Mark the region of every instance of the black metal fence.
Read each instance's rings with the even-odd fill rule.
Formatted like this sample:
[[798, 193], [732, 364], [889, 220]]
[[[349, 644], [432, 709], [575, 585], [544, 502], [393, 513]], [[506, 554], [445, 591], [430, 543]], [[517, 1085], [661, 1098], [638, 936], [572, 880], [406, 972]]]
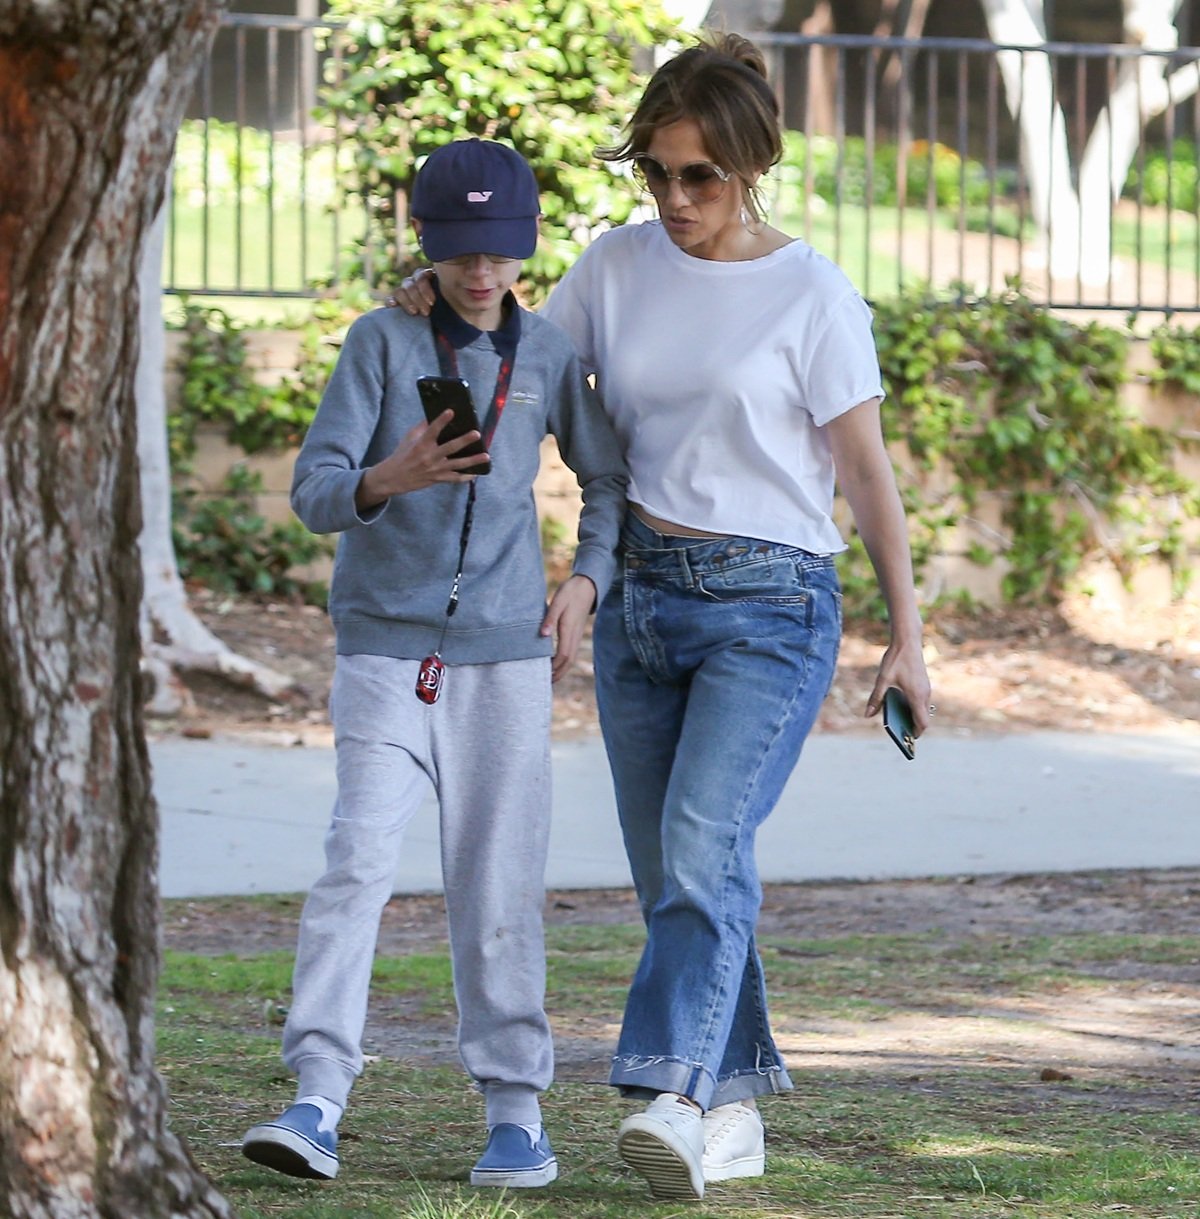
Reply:
[[985, 40], [763, 36], [789, 128], [788, 151], [780, 171], [776, 215], [846, 268], [867, 297], [891, 294], [913, 279], [994, 291], [1016, 276], [1030, 294], [1058, 308], [1171, 311], [1200, 309], [1200, 208], [1196, 149], [1200, 137], [1199, 48], [1155, 52], [1126, 46], [1050, 43], [1033, 48], [998, 45]]
[[[868, 299], [890, 296], [916, 282], [994, 292], [1015, 276], [1030, 295], [1056, 308], [1117, 311], [1200, 312], [1200, 89], [1200, 48], [1154, 51], [1122, 46], [1056, 43], [1016, 48], [977, 40], [757, 35], [769, 61], [788, 129], [784, 159], [768, 178], [774, 222], [840, 263]], [[343, 35], [328, 22], [231, 14], [225, 20], [177, 145], [164, 285], [168, 292], [221, 296], [312, 297], [372, 261], [357, 248], [366, 231], [364, 204], [342, 189], [354, 181], [353, 149], [346, 132], [313, 117], [322, 81], [340, 79]]]
[[343, 189], [353, 180], [352, 149], [337, 125], [317, 117], [321, 85], [340, 81], [343, 38], [332, 23], [273, 15], [225, 14], [177, 140], [168, 204], [168, 224], [164, 264], [165, 292], [234, 297], [314, 297], [341, 282], [361, 257], [357, 246], [366, 230], [364, 205]]

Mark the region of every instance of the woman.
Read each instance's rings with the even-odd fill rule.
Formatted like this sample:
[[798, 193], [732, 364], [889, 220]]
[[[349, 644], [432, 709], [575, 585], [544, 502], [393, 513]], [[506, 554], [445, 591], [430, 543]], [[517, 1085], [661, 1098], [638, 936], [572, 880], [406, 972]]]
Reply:
[[[594, 242], [557, 286], [543, 312], [572, 336], [613, 422], [631, 472], [620, 575], [599, 606], [594, 633], [597, 697], [624, 838], [648, 934], [629, 996], [609, 1082], [651, 1103], [619, 1126], [618, 1151], [660, 1197], [702, 1198], [706, 1182], [762, 1173], [764, 1131], [754, 1098], [792, 1087], [768, 1026], [762, 968], [753, 937], [762, 895], [754, 857], [754, 833], [776, 804], [833, 679], [841, 629], [840, 593], [832, 557], [845, 546], [831, 517], [835, 474], [873, 563], [889, 611], [890, 635], [865, 712], [874, 717], [890, 685], [907, 695], [919, 734], [932, 714], [905, 520], [879, 422], [882, 391], [868, 308], [841, 271], [806, 245], [765, 224], [755, 188], [782, 153], [777, 105], [757, 49], [734, 34], [686, 50], [654, 73], [621, 145], [600, 155], [632, 166], [658, 207], [658, 221], [613, 229]], [[410, 311], [417, 293], [400, 293]]]

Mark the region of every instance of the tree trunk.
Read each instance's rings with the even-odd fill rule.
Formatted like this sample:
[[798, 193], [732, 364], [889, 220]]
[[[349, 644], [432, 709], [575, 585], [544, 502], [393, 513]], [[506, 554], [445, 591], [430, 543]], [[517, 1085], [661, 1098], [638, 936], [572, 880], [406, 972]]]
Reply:
[[[1079, 205], [1072, 177], [1065, 118], [1056, 97], [1051, 63], [1045, 51], [999, 51], [996, 61], [1003, 81], [1009, 109], [1018, 123], [1022, 164], [1029, 187], [1032, 215], [1042, 235], [1052, 277], [1071, 280], [1078, 274], [1080, 250]], [[1036, 48], [1047, 40], [1042, 0], [981, 0], [991, 39], [997, 43]]]
[[[906, 39], [920, 39], [923, 35], [931, 0], [884, 0], [873, 32], [877, 38], [902, 37]], [[899, 109], [896, 96], [904, 73], [904, 56], [894, 51], [883, 55], [884, 68], [882, 75], [882, 82], [892, 113], [897, 113]]]
[[141, 608], [142, 662], [149, 686], [147, 708], [152, 715], [178, 715], [191, 700], [179, 673], [199, 671], [214, 674], [274, 700], [295, 686], [294, 680], [232, 651], [203, 624], [191, 608], [178, 568], [172, 534], [171, 470], [167, 434], [167, 412], [165, 386], [165, 326], [162, 313], [162, 265], [167, 209], [163, 204], [147, 236], [140, 264], [140, 350], [135, 378], [142, 516], [140, 543], [144, 587]]
[[[1106, 106], [1099, 115], [1081, 159], [1079, 194], [1082, 217], [1082, 247], [1090, 253], [1080, 273], [1084, 283], [1105, 284], [1111, 277], [1111, 229], [1113, 209], [1122, 192], [1130, 166], [1138, 150], [1145, 125], [1173, 105], [1178, 105], [1196, 91], [1200, 78], [1194, 63], [1169, 75], [1170, 59], [1150, 56], [1136, 61], [1122, 60]], [[1125, 42], [1149, 49], [1172, 50], [1178, 46], [1178, 32], [1173, 22], [1179, 6], [1177, 0], [1160, 0], [1158, 4], [1126, 2], [1124, 16]]]
[[[835, 48], [818, 45], [810, 45], [807, 59], [808, 81], [806, 100], [805, 131], [817, 134], [833, 134], [836, 126], [836, 76], [837, 56]], [[836, 32], [833, 8], [830, 0], [817, 0], [812, 13], [800, 26], [800, 33], [807, 35], [830, 35]]]
[[175, 130], [218, 18], [219, 0], [10, 0], [0, 3], [0, 1213], [13, 1219], [150, 1219], [231, 1214], [167, 1126], [164, 1088], [154, 1068], [153, 1009], [158, 950], [157, 821], [142, 727], [138, 632], [141, 591], [134, 384], [138, 342], [138, 270], [142, 240], [157, 209]]

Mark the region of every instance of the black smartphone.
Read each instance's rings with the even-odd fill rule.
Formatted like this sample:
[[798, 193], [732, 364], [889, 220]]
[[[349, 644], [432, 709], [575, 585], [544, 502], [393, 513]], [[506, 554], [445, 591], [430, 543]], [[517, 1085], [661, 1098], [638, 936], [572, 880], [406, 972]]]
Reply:
[[914, 735], [911, 708], [905, 695], [897, 687], [890, 687], [885, 691], [882, 714], [885, 731], [908, 760], [914, 760], [916, 739]]
[[[421, 376], [416, 383], [427, 421], [432, 422], [448, 409], [453, 409], [454, 417], [437, 437], [442, 445], [469, 432], [481, 430], [468, 382], [462, 378], [435, 376]], [[489, 459], [466, 468], [461, 472], [478, 475], [487, 474], [491, 468]], [[482, 439], [459, 452], [459, 456], [483, 455], [486, 451]]]

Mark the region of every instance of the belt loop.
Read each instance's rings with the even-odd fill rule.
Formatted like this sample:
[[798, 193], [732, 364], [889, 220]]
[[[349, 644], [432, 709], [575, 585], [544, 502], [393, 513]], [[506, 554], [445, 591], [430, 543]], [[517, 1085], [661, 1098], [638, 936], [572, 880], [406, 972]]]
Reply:
[[678, 556], [680, 572], [681, 577], [685, 585], [689, 588], [695, 587], [695, 580], [690, 566], [688, 560], [687, 549], [681, 546], [676, 549], [676, 553]]

